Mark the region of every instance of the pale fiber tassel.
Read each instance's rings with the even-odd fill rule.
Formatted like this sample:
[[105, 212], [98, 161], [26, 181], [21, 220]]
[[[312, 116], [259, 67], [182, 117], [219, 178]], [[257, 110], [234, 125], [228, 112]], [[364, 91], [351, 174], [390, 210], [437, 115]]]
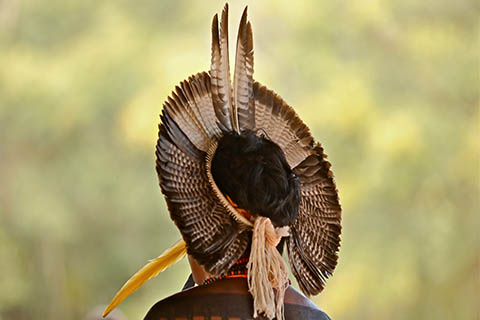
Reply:
[[279, 320], [284, 320], [284, 296], [289, 284], [287, 267], [282, 257], [276, 248], [282, 237], [289, 236], [288, 227], [275, 228], [269, 218], [258, 216], [255, 221], [253, 232], [251, 252], [248, 264], [248, 282], [249, 290], [253, 297], [254, 303], [254, 318], [261, 315], [271, 319], [275, 317]]
[[107, 316], [112, 310], [126, 298], [135, 291], [147, 281], [177, 262], [186, 256], [186, 243], [182, 240], [180, 240], [158, 257], [152, 260], [143, 267], [125, 283], [123, 287], [118, 292], [106, 308], [102, 316], [103, 317]]

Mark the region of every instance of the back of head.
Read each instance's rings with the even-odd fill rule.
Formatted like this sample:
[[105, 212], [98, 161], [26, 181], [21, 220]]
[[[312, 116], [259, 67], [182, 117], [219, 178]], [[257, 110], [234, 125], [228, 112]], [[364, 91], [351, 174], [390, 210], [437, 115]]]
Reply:
[[298, 208], [301, 196], [299, 181], [290, 168], [280, 147], [273, 142], [262, 137], [257, 137], [253, 132], [249, 131], [239, 134], [232, 132], [224, 135], [219, 142], [215, 155], [212, 161], [212, 174], [215, 181], [222, 193], [229, 196], [239, 207], [248, 211], [254, 216], [264, 216], [270, 218], [273, 223], [278, 226], [283, 226], [292, 224], [298, 213]]

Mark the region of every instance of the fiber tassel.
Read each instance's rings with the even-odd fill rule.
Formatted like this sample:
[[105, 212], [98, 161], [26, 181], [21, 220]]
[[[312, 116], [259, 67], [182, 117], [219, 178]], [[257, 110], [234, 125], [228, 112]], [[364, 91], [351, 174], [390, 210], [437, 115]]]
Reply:
[[284, 320], [284, 296], [289, 284], [287, 267], [282, 257], [276, 248], [282, 237], [289, 236], [289, 227], [275, 228], [269, 218], [258, 216], [255, 221], [253, 232], [251, 252], [248, 264], [248, 282], [249, 290], [253, 297], [254, 303], [254, 318], [260, 315], [264, 316], [270, 319], [276, 318], [279, 320]]
[[185, 257], [186, 253], [186, 245], [183, 240], [179, 240], [171, 247], [158, 257], [152, 260], [143, 267], [128, 280], [118, 292], [106, 308], [102, 316], [105, 317], [126, 298], [135, 291], [147, 281]]

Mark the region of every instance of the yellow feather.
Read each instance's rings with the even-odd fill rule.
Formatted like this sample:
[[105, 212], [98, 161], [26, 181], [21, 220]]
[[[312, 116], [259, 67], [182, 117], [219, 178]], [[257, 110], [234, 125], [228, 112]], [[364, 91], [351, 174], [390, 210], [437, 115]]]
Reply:
[[148, 263], [129, 279], [117, 293], [105, 310], [102, 317], [105, 317], [126, 298], [135, 291], [147, 281], [185, 257], [186, 253], [186, 243], [182, 240], [180, 240], [158, 257], [152, 260]]

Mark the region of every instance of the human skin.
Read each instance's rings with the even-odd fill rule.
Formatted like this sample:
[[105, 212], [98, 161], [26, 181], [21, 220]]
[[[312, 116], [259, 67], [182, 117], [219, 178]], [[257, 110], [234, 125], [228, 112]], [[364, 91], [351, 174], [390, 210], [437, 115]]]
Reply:
[[188, 255], [188, 259], [192, 273], [193, 278], [194, 282], [198, 285], [202, 285], [206, 279], [213, 277], [207, 272], [205, 270], [192, 256]]

